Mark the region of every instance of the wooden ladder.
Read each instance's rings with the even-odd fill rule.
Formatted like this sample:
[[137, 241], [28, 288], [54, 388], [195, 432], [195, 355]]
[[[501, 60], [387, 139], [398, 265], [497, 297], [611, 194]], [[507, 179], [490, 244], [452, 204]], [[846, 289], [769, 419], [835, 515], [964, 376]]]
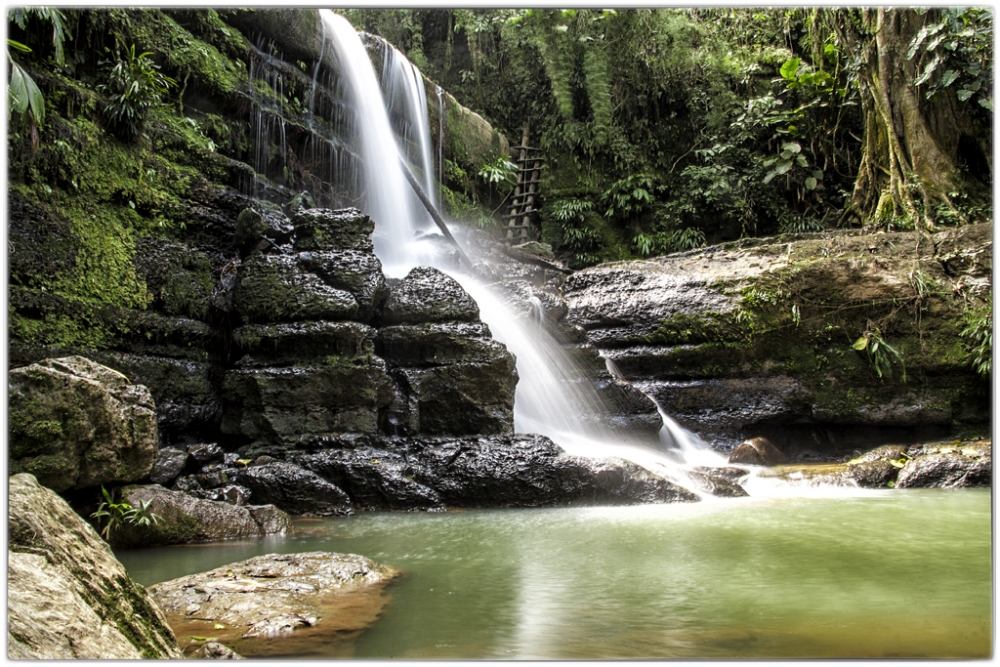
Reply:
[[502, 217], [508, 220], [505, 241], [513, 245], [539, 239], [540, 233], [537, 226], [532, 223], [533, 218], [538, 211], [534, 206], [540, 180], [543, 160], [539, 148], [528, 146], [529, 123], [523, 125], [521, 145], [512, 147], [519, 150], [519, 156], [516, 161], [518, 168], [518, 180], [508, 214]]

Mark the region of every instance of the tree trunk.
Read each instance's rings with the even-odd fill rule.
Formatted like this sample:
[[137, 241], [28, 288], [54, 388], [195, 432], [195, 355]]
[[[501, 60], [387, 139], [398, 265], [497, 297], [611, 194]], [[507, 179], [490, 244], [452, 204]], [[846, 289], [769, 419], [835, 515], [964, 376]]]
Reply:
[[917, 227], [934, 230], [934, 219], [939, 211], [948, 211], [963, 221], [964, 217], [952, 202], [956, 193], [980, 200], [989, 189], [958, 167], [960, 139], [965, 135], [978, 145], [975, 128], [950, 88], [929, 102], [915, 85], [919, 56], [907, 58], [908, 48], [919, 31], [933, 16], [931, 12], [921, 15], [909, 8], [880, 8], [876, 10], [862, 10], [862, 24], [871, 36], [863, 46], [867, 62], [859, 75], [864, 121], [863, 154], [851, 202], [844, 214], [844, 219], [855, 218], [861, 223], [876, 222], [890, 217], [903, 216], [910, 218]]

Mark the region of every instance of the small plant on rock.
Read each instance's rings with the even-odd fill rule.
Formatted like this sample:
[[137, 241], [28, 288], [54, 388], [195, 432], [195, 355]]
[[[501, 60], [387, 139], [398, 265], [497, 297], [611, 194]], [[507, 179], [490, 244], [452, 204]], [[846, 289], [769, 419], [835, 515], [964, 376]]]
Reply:
[[136, 53], [136, 45], [127, 46], [119, 39], [120, 50], [115, 55], [114, 66], [110, 73], [108, 82], [99, 88], [110, 96], [103, 111], [110, 130], [123, 141], [134, 142], [140, 135], [144, 127], [148, 112], [161, 103], [161, 98], [176, 81], [161, 73], [158, 66], [150, 59], [152, 52]]
[[117, 498], [117, 490], [108, 491], [102, 486], [101, 490], [104, 499], [91, 517], [97, 519], [99, 527], [102, 523], [101, 534], [106, 540], [110, 539], [111, 534], [125, 525], [147, 526], [151, 524], [157, 524], [162, 517], [148, 510], [152, 500], [140, 500], [137, 508], [128, 503]]

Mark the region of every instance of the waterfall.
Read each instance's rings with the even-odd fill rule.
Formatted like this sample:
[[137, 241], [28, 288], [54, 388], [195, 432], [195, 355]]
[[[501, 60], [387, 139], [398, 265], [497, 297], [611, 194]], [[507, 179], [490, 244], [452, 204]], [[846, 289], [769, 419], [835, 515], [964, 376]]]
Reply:
[[[719, 463], [721, 458], [664, 415], [664, 441], [674, 449], [669, 458], [607, 425], [602, 418], [608, 407], [577, 364], [537, 320], [517, 318], [490, 287], [468, 274], [443, 265], [437, 255], [413, 237], [428, 228], [426, 211], [412, 205], [413, 196], [396, 158], [397, 153], [415, 160], [407, 148], [419, 150], [424, 180], [434, 177], [428, 162], [430, 141], [422, 76], [398, 51], [386, 45], [381, 88], [361, 40], [347, 20], [326, 9], [320, 11], [349, 84], [345, 90], [357, 108], [359, 151], [365, 161], [366, 211], [375, 221], [375, 252], [387, 268], [386, 275], [401, 276], [416, 265], [432, 265], [455, 278], [478, 303], [482, 320], [489, 326], [494, 338], [505, 344], [516, 357], [519, 380], [516, 388], [514, 414], [515, 431], [546, 434], [569, 453], [590, 456], [624, 456], [669, 478], [677, 478], [677, 463]], [[402, 146], [392, 130], [393, 124], [401, 134]], [[426, 192], [435, 192], [432, 179]], [[395, 124], [390, 122], [389, 114], [397, 116]]]

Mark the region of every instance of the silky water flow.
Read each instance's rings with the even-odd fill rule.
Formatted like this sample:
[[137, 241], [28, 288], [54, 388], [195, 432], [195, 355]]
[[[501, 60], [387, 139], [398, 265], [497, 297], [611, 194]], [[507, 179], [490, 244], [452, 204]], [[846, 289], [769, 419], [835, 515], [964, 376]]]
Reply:
[[[397, 49], [380, 40], [382, 71], [380, 82], [360, 36], [346, 19], [328, 10], [320, 10], [330, 38], [325, 41], [335, 50], [355, 113], [356, 140], [364, 163], [365, 211], [376, 223], [373, 241], [387, 277], [401, 278], [416, 265], [431, 265], [456, 279], [477, 302], [481, 317], [496, 338], [515, 355], [518, 377], [514, 410], [515, 432], [545, 434], [571, 455], [626, 458], [687, 487], [684, 469], [696, 465], [725, 465], [725, 458], [664, 414], [659, 448], [607, 424], [608, 406], [581, 369], [546, 330], [540, 318], [518, 318], [491, 286], [443, 261], [430, 242], [418, 238], [434, 231], [432, 218], [411, 190], [394, 155], [403, 155], [428, 193], [436, 193], [425, 89], [420, 73]], [[618, 373], [609, 360], [609, 372]]]

